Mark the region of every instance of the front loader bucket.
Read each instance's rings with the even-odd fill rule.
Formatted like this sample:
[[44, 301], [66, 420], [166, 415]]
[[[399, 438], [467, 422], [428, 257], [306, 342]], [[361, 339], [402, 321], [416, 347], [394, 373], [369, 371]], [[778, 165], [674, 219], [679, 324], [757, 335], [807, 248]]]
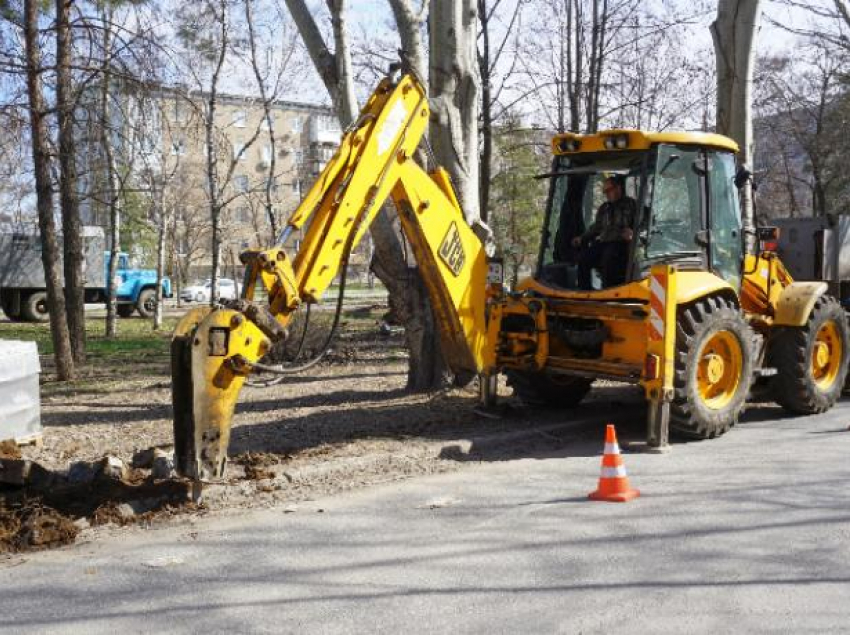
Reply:
[[256, 361], [269, 346], [269, 340], [255, 325], [234, 309], [194, 309], [183, 318], [176, 328], [172, 343], [172, 397], [174, 421], [175, 467], [181, 475], [200, 481], [222, 477], [226, 464], [231, 424], [236, 402], [247, 372], [244, 362]]

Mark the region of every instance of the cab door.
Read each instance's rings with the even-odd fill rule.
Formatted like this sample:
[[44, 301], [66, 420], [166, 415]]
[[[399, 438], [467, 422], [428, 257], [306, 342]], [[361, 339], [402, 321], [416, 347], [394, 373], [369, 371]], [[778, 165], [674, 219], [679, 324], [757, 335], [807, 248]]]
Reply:
[[708, 190], [708, 209], [710, 236], [710, 261], [712, 271], [730, 284], [736, 289], [740, 289], [743, 261], [743, 242], [740, 207], [737, 188], [734, 183], [736, 168], [733, 153], [712, 150], [706, 153], [707, 182]]

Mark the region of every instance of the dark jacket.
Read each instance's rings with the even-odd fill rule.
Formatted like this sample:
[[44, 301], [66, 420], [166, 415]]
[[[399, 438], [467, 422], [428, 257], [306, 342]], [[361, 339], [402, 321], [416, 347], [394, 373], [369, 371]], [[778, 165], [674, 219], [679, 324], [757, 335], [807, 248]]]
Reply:
[[595, 238], [604, 243], [622, 241], [622, 231], [627, 228], [633, 228], [637, 211], [635, 199], [625, 196], [614, 202], [604, 202], [597, 211], [595, 220], [587, 229], [582, 237], [582, 242]]

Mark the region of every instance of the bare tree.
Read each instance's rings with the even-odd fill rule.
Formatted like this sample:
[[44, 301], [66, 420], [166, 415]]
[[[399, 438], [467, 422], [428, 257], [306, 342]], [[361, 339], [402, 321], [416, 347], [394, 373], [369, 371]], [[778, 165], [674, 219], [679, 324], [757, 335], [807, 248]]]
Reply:
[[[480, 124], [481, 142], [479, 188], [479, 203], [481, 218], [484, 222], [488, 221], [490, 194], [493, 166], [493, 155], [494, 127], [497, 123], [496, 115], [498, 102], [507, 84], [511, 79], [517, 66], [519, 45], [508, 46], [512, 39], [518, 43], [523, 34], [521, 19], [523, 9], [529, 4], [528, 0], [516, 0], [512, 6], [506, 4], [501, 0], [477, 0], [479, 24], [478, 45], [477, 53], [481, 86], [481, 101]], [[506, 69], [500, 72], [499, 66], [504, 64], [506, 55], [512, 58]], [[502, 18], [499, 10], [506, 5], [508, 14]]]
[[115, 337], [117, 318], [117, 287], [115, 283], [118, 267], [118, 255], [121, 249], [121, 187], [119, 181], [118, 167], [113, 146], [111, 102], [112, 98], [111, 89], [113, 80], [111, 71], [112, 31], [111, 21], [112, 17], [111, 7], [104, 5], [102, 15], [103, 21], [102, 36], [103, 62], [100, 75], [100, 120], [99, 124], [100, 138], [100, 148], [103, 154], [105, 171], [104, 178], [109, 214], [109, 258], [106, 284], [107, 296], [106, 337]]
[[83, 261], [84, 257], [82, 227], [79, 205], [76, 161], [77, 157], [74, 126], [75, 120], [74, 112], [76, 100], [72, 71], [73, 39], [71, 28], [71, 8], [74, 0], [56, 0], [56, 105], [58, 129], [58, 150], [60, 170], [60, 205], [62, 214], [65, 294], [69, 333], [75, 362], [79, 365], [85, 361], [85, 310]]
[[31, 139], [38, 214], [42, 248], [42, 262], [44, 269], [51, 327], [51, 334], [58, 378], [63, 381], [73, 378], [75, 371], [74, 359], [67, 319], [60, 266], [60, 247], [57, 239], [53, 205], [53, 194], [50, 161], [50, 143], [46, 119], [46, 109], [41, 78], [43, 70], [39, 38], [39, 3], [34, 0], [24, 0], [23, 28], [25, 44], [27, 84], [31, 127]]
[[[261, 134], [261, 125], [257, 125], [250, 137], [230, 154], [221, 151], [227, 144], [227, 139], [219, 127], [218, 112], [222, 78], [226, 61], [237, 45], [231, 13], [234, 4], [226, 0], [205, 0], [205, 2], [185, 8], [182, 17], [185, 26], [180, 30], [184, 41], [200, 55], [200, 67], [190, 64], [188, 70], [203, 91], [203, 119], [206, 156], [205, 166], [211, 230], [211, 285], [210, 304], [218, 302], [218, 283], [221, 273], [222, 237], [222, 214], [230, 203], [246, 194], [248, 190], [233, 188], [233, 178], [237, 167], [248, 149], [252, 147]], [[267, 95], [264, 101], [268, 104], [271, 98]]]
[[480, 220], [478, 165], [479, 155], [478, 115], [479, 111], [480, 81], [476, 46], [478, 23], [477, 3], [473, 0], [431, 0], [430, 15], [430, 69], [429, 88], [432, 111], [430, 134], [436, 160], [450, 172], [467, 222], [474, 227]]
[[794, 57], [761, 58], [757, 101], [759, 150], [755, 167], [759, 182], [759, 216], [808, 213], [819, 217], [843, 208], [849, 196], [850, 180], [845, 169], [842, 139], [850, 110], [850, 100], [844, 92], [841, 68], [843, 60], [834, 54], [831, 46], [820, 38], [809, 40], [809, 45], [797, 47]]
[[[751, 166], [753, 151], [752, 105], [752, 88], [755, 59], [756, 39], [761, 13], [761, 0], [719, 0], [716, 18], [711, 27], [715, 50], [717, 70], [717, 99], [716, 128], [719, 133], [728, 135], [738, 143], [740, 149], [739, 160], [742, 165]], [[742, 190], [742, 223], [748, 244], [752, 242], [755, 227], [753, 211], [751, 184], [747, 183]]]

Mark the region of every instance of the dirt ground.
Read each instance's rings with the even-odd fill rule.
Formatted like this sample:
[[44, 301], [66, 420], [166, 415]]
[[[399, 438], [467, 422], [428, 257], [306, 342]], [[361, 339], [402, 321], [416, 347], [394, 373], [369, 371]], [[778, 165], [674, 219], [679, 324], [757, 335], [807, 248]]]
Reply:
[[[194, 514], [261, 506], [290, 506], [324, 495], [414, 476], [460, 469], [478, 462], [547, 454], [569, 441], [544, 432], [546, 425], [564, 421], [564, 413], [529, 410], [510, 397], [510, 390], [502, 387], [505, 402], [498, 419], [477, 414], [477, 389], [475, 385], [433, 394], [416, 394], [405, 391], [406, 361], [399, 332], [388, 335], [379, 330], [379, 308], [350, 322], [326, 363], [271, 387], [246, 387], [242, 393], [233, 426], [229, 464], [225, 480], [205, 487], [202, 507], [183, 510]], [[171, 399], [167, 352], [163, 350], [140, 361], [145, 372], [115, 369], [92, 373], [86, 380], [70, 386], [44, 385], [42, 411], [44, 438], [42, 447], [22, 447], [23, 457], [60, 472], [76, 461], [95, 461], [107, 455], [117, 456], [129, 464], [136, 451], [155, 446], [169, 449], [172, 442]], [[614, 407], [622, 400], [640, 402], [634, 388], [602, 384], [574, 414], [579, 417], [601, 406]], [[141, 514], [133, 523], [168, 522], [175, 510], [168, 506], [164, 515]], [[108, 504], [92, 520], [101, 525], [131, 524], [112, 517]], [[104, 529], [84, 522], [79, 528], [83, 538]], [[540, 427], [540, 435], [527, 436], [528, 427]]]

